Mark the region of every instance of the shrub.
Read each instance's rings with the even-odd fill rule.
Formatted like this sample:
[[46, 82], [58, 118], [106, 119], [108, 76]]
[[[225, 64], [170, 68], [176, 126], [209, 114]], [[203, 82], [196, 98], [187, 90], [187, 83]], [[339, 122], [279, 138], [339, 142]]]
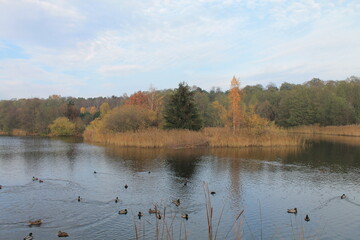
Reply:
[[71, 122], [68, 118], [64, 117], [60, 117], [56, 119], [55, 119], [53, 123], [49, 125], [50, 131], [51, 131], [51, 135], [56, 136], [71, 136], [75, 134], [75, 124]]

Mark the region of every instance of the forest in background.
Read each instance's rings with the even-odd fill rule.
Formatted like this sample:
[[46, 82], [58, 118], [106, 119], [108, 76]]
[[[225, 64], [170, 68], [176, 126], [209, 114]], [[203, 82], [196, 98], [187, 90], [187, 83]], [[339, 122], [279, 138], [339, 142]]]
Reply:
[[[90, 123], [103, 118], [107, 125], [107, 129], [117, 132], [122, 132], [130, 130], [136, 130], [143, 127], [166, 128], [164, 116], [164, 111], [176, 89], [158, 90], [150, 89], [146, 91], [140, 91], [128, 96], [120, 96], [89, 98], [62, 97], [57, 95], [53, 95], [46, 99], [33, 98], [29, 99], [0, 100], [0, 130], [2, 134], [25, 135], [48, 135], [62, 130], [56, 127], [66, 123], [71, 131], [64, 134], [53, 134], [57, 135], [81, 135], [85, 129]], [[306, 125], [336, 126], [360, 123], [360, 78], [353, 76], [343, 81], [325, 81], [315, 78], [302, 84], [283, 83], [280, 87], [270, 84], [265, 87], [261, 85], [249, 86], [239, 89], [239, 112], [240, 116], [239, 126], [248, 127], [252, 124], [272, 123], [281, 127], [290, 127]], [[232, 120], [229, 116], [231, 109], [229, 98], [229, 90], [224, 91], [219, 88], [212, 88], [209, 92], [196, 86], [190, 87], [200, 121], [200, 128], [209, 127], [230, 127]], [[127, 116], [126, 120], [121, 118]]]

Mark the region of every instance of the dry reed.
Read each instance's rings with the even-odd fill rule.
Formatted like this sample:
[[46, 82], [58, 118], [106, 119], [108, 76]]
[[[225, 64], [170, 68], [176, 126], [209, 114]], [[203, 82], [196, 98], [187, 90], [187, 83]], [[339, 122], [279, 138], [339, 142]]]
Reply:
[[294, 133], [318, 134], [328, 135], [347, 136], [355, 136], [359, 137], [360, 135], [360, 125], [356, 125], [336, 126], [326, 126], [312, 125], [310, 126], [302, 126], [290, 128], [288, 131]]
[[114, 133], [101, 131], [95, 128], [87, 128], [83, 135], [85, 141], [90, 142], [117, 145], [115, 146], [132, 147], [159, 148], [189, 148], [209, 146], [210, 147], [243, 147], [258, 146], [265, 147], [288, 146], [298, 146], [303, 144], [304, 142], [302, 138], [298, 136], [288, 134], [287, 131], [273, 127], [260, 134], [254, 133], [253, 131], [246, 129], [237, 130], [235, 133], [231, 130], [226, 128], [205, 128], [200, 132], [185, 130], [173, 130], [147, 129], [135, 132]]
[[210, 147], [250, 147], [254, 146], [265, 147], [292, 146], [298, 146], [304, 144], [304, 141], [302, 137], [294, 135], [290, 135], [287, 131], [282, 129], [273, 127], [269, 127], [264, 133], [258, 134], [250, 129], [242, 129], [238, 130], [234, 133], [231, 129], [225, 128], [206, 128], [203, 130], [204, 134], [208, 140]]
[[11, 133], [12, 136], [26, 136], [31, 134], [28, 134], [25, 130], [17, 129], [13, 129]]
[[169, 130], [169, 131], [158, 129], [148, 129], [140, 131], [135, 132], [113, 133], [109, 132], [105, 133], [101, 133], [95, 130], [91, 129], [87, 129], [84, 134], [84, 139], [85, 141], [102, 143], [107, 144], [113, 144], [118, 146], [131, 147], [135, 147], [158, 148], [162, 147], [179, 148], [185, 148], [201, 146], [206, 146], [207, 144], [206, 138], [204, 136], [201, 132], [198, 132], [186, 130]]

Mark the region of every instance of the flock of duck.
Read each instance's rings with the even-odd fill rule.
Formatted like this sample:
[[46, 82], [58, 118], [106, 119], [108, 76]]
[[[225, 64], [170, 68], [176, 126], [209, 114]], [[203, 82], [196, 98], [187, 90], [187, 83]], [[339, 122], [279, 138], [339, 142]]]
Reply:
[[[40, 219], [36, 219], [38, 220], [30, 221], [28, 222], [28, 226], [40, 226], [42, 224], [42, 220]], [[66, 232], [62, 231], [58, 231], [57, 237], [69, 237], [69, 234]], [[27, 240], [32, 240], [34, 239], [33, 234], [31, 231], [30, 233], [22, 239]], [[44, 181], [34, 176], [32, 178], [33, 181], [39, 181], [39, 183], [43, 183]]]
[[[149, 214], [155, 214], [155, 215], [157, 219], [161, 219], [162, 217], [161, 212], [157, 209], [156, 205], [154, 209], [149, 208]], [[36, 219], [38, 220], [30, 221], [28, 222], [28, 226], [39, 226], [43, 223], [41, 219]], [[60, 237], [69, 237], [69, 235], [67, 232], [59, 231], [58, 232], [57, 236]], [[24, 236], [24, 240], [32, 240], [34, 239], [33, 234], [31, 231], [25, 238]], [[175, 206], [179, 206], [180, 204], [180, 199], [177, 199], [172, 201], [172, 202]], [[127, 214], [129, 210], [125, 209], [123, 209], [118, 211], [118, 214]], [[32, 180], [35, 181], [39, 181], [39, 183], [43, 183], [44, 181], [34, 176], [33, 176]], [[181, 218], [188, 220], [189, 216], [188, 214], [183, 214], [182, 213]], [[139, 211], [137, 215], [139, 219], [144, 216], [143, 212]], [[79, 195], [76, 201], [81, 202], [82, 198]], [[116, 203], [120, 200], [117, 196], [115, 199], [115, 203]], [[124, 186], [125, 190], [126, 188], [127, 190], [128, 186], [126, 183]], [[184, 186], [188, 185], [185, 181]], [[211, 192], [212, 195], [216, 194], [214, 193], [216, 192]], [[98, 172], [94, 171], [94, 175]], [[2, 185], [0, 185], [0, 189], [2, 189]]]
[[[162, 217], [161, 212], [157, 209], [156, 205], [154, 209], [149, 208], [151, 209], [148, 210], [149, 214], [155, 214], [155, 215], [157, 219], [161, 219]], [[42, 223], [42, 219], [27, 222], [29, 226], [40, 226]], [[57, 237], [67, 237], [70, 235], [67, 233], [62, 231], [58, 231]], [[287, 212], [293, 214], [297, 214], [298, 211], [297, 208], [291, 208], [293, 209], [288, 209]], [[30, 233], [25, 237], [24, 236], [24, 240], [33, 240], [33, 235], [34, 234]], [[129, 211], [127, 209], [123, 209], [118, 211], [118, 214], [122, 214], [126, 215]], [[180, 204], [180, 199], [175, 199], [177, 200], [172, 200], [172, 202], [175, 206], [179, 206]], [[43, 180], [40, 179], [34, 176], [33, 176], [32, 180], [35, 181], [39, 181], [39, 183], [43, 183]], [[144, 216], [143, 212], [139, 211], [137, 215], [139, 219]], [[188, 214], [182, 214], [181, 217], [187, 220], [189, 218]], [[307, 213], [304, 219], [306, 221], [311, 221]], [[345, 199], [347, 195], [343, 194], [339, 197], [342, 199]], [[76, 201], [81, 202], [81, 198], [79, 195]], [[117, 196], [115, 199], [115, 203], [116, 203], [120, 200]], [[125, 190], [129, 187], [126, 183], [124, 186]], [[212, 191], [209, 193], [212, 195], [216, 194], [216, 192]], [[185, 181], [184, 186], [188, 185]], [[98, 172], [94, 171], [94, 175]], [[0, 185], [0, 189], [2, 189], [2, 185]]]
[[[288, 213], [297, 214], [297, 208], [292, 208], [294, 209], [288, 209], [287, 211]], [[310, 221], [310, 219], [307, 213], [304, 219], [306, 221]], [[345, 193], [344, 195], [343, 193], [340, 197], [341, 199], [345, 199], [346, 197]]]

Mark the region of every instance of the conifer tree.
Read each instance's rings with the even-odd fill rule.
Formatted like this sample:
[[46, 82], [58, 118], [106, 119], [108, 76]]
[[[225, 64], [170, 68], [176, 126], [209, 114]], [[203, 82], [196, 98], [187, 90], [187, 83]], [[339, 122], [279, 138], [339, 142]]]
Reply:
[[166, 105], [164, 114], [165, 122], [165, 128], [170, 129], [180, 129], [199, 130], [202, 125], [202, 121], [199, 116], [198, 110], [195, 104], [194, 99], [194, 93], [190, 89], [188, 85], [184, 81], [178, 85], [180, 86], [175, 90], [175, 93], [171, 96], [169, 101]]

